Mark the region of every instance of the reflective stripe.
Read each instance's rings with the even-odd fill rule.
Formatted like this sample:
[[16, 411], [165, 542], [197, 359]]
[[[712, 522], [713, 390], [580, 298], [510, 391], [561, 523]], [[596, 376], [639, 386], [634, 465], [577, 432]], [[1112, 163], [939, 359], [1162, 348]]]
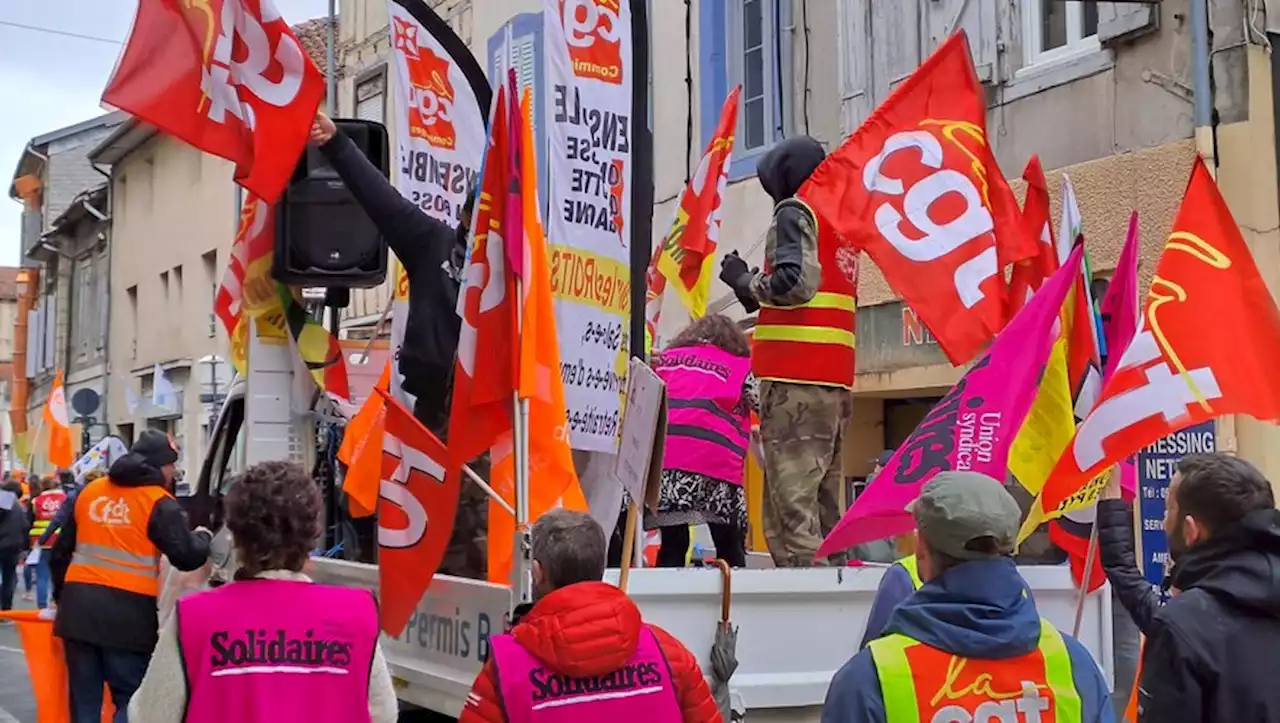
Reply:
[[895, 564], [900, 565], [910, 576], [914, 589], [920, 589], [923, 583], [919, 575], [917, 559], [915, 555], [911, 555], [898, 560]]
[[101, 558], [124, 565], [148, 569], [152, 568], [159, 569], [159, 556], [150, 556], [136, 555], [117, 548], [100, 545], [84, 543], [77, 543], [76, 552]]
[[754, 332], [754, 339], [758, 341], [782, 341], [840, 345], [852, 348], [855, 346], [855, 334], [851, 331], [826, 327], [779, 325], [771, 324], [767, 326], [757, 326]]
[[887, 723], [919, 723], [919, 713], [915, 691], [915, 685], [909, 661], [906, 655], [906, 648], [919, 643], [905, 635], [894, 634], [872, 641], [869, 646], [878, 675]]
[[1082, 703], [1074, 683], [1070, 657], [1061, 633], [1050, 623], [1042, 619], [1041, 624], [1040, 649], [1044, 657], [1046, 682], [1053, 693], [1055, 708], [1055, 720], [1059, 723], [1082, 723]]
[[155, 569], [143, 570], [120, 563], [76, 551], [73, 553], [72, 564], [86, 567], [99, 568], [114, 572], [154, 579], [158, 580], [159, 574], [158, 565]]
[[761, 308], [782, 309], [786, 310], [797, 309], [833, 309], [854, 312], [856, 308], [856, 301], [854, 296], [835, 292], [828, 292], [818, 291], [809, 301], [792, 306], [780, 306], [760, 302]]
[[[916, 684], [906, 652], [911, 646], [923, 644], [904, 635], [895, 634], [872, 641], [869, 645], [878, 675], [887, 723], [920, 723], [919, 705], [916, 696]], [[1044, 662], [1045, 682], [1053, 694], [1054, 720], [1058, 723], [1082, 723], [1082, 702], [1074, 683], [1070, 657], [1061, 633], [1048, 621], [1041, 619], [1039, 649]]]

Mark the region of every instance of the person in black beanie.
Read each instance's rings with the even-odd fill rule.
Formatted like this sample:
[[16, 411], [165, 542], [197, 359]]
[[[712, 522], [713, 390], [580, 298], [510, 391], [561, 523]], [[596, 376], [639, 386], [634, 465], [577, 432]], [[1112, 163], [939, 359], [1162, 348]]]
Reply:
[[175, 569], [188, 572], [202, 567], [210, 554], [211, 533], [203, 528], [190, 532], [186, 516], [171, 491], [180, 454], [170, 437], [156, 430], [145, 430], [129, 452], [111, 465], [107, 476], [87, 484], [76, 497], [73, 511], [54, 544], [51, 561], [55, 598], [59, 605], [54, 631], [64, 642], [73, 722], [99, 721], [105, 682], [110, 688], [119, 721], [146, 670], [158, 636], [157, 600], [160, 584], [160, 555], [166, 555]]

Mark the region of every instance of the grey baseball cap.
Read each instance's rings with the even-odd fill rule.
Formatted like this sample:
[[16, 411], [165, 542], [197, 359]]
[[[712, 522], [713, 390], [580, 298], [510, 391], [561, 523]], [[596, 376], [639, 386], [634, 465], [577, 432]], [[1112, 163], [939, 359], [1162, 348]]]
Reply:
[[980, 538], [989, 537], [995, 541], [996, 555], [1008, 555], [1014, 552], [1022, 514], [1017, 503], [1000, 482], [986, 475], [973, 472], [946, 471], [938, 474], [925, 484], [919, 497], [911, 508], [921, 537], [933, 549], [958, 560], [973, 560], [991, 557], [989, 552], [972, 549], [969, 544]]

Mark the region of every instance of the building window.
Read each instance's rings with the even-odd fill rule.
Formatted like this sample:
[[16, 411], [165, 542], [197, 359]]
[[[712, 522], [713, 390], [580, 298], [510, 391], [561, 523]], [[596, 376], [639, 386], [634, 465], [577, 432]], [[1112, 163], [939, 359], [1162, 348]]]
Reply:
[[386, 80], [385, 69], [376, 72], [371, 76], [357, 83], [355, 87], [355, 118], [384, 124], [385, 108], [385, 95]]
[[723, 103], [730, 89], [739, 84], [743, 85], [734, 152], [729, 173], [731, 181], [754, 175], [758, 157], [786, 135], [788, 103], [791, 96], [790, 63], [791, 44], [782, 29], [790, 26], [791, 3], [783, 0], [705, 0], [699, 3], [700, 76], [699, 124], [702, 142], [699, 148], [705, 148], [718, 122]]
[[208, 338], [215, 338], [217, 327], [217, 317], [213, 310], [217, 299], [219, 283], [217, 276], [217, 250], [211, 250], [202, 255], [202, 265], [205, 276], [205, 283], [210, 289], [209, 305], [210, 311], [208, 329]]
[[1063, 2], [1059, 0], [1023, 0], [1026, 65], [1030, 66], [1072, 58], [1101, 48], [1097, 36], [1098, 26], [1098, 5], [1096, 1]]
[[130, 348], [132, 358], [136, 360], [138, 356], [138, 290], [136, 285], [128, 287], [126, 292], [129, 320]]

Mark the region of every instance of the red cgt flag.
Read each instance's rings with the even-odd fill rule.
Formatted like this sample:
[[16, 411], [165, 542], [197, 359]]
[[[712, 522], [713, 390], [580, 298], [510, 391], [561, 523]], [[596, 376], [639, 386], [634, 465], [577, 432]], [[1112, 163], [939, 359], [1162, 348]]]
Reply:
[[445, 446], [384, 389], [376, 388], [385, 403], [385, 426], [382, 474], [378, 504], [379, 602], [382, 631], [397, 637], [403, 630], [443, 560], [453, 530], [460, 489], [460, 467], [451, 464]]
[[1156, 269], [1140, 327], [1102, 391], [1098, 402], [1078, 430], [1031, 510], [1022, 532], [1024, 537], [1043, 521], [1092, 505], [1106, 480], [1104, 472], [1144, 447], [1180, 429], [1228, 414], [1245, 414], [1264, 421], [1280, 421], [1280, 379], [1273, 370], [1280, 353], [1280, 315], [1238, 227], [1202, 161], [1197, 159], [1180, 209]]
[[206, 152], [235, 162], [237, 182], [270, 203], [277, 200], [292, 174], [304, 148], [312, 120], [325, 91], [323, 77], [270, 0], [209, 0], [195, 4], [181, 0], [141, 0], [127, 44], [101, 100]]
[[1014, 263], [1011, 275], [1009, 298], [1009, 314], [1010, 320], [1059, 266], [1056, 245], [1052, 230], [1050, 214], [1050, 200], [1045, 177], [1038, 155], [1033, 155], [1027, 163], [1022, 177], [1027, 184], [1027, 190], [1022, 212], [1023, 238], [1034, 242], [1035, 253]]
[[985, 95], [973, 67], [966, 36], [962, 30], [949, 38], [873, 112], [863, 125], [816, 170], [799, 194], [834, 231], [862, 247], [935, 337], [951, 362], [958, 365], [973, 359], [1005, 324], [1007, 285], [1000, 269], [999, 248], [1021, 248], [1021, 219], [1016, 200], [1001, 173], [987, 142]]

